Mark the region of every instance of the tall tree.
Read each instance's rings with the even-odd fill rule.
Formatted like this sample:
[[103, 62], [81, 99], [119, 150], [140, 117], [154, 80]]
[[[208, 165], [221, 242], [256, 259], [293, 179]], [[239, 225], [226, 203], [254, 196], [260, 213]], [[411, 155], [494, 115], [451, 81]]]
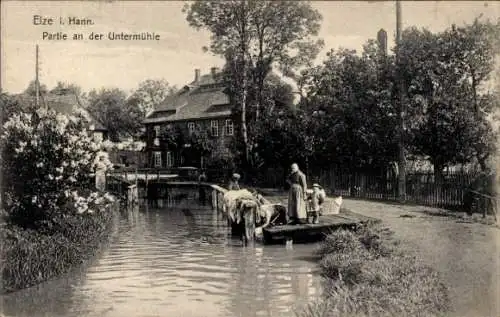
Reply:
[[57, 85], [51, 90], [50, 89], [50, 93], [60, 95], [71, 93], [77, 96], [81, 96], [82, 95], [82, 91], [81, 87], [75, 84], [64, 82], [58, 81]]
[[[294, 76], [294, 71], [312, 60], [319, 51], [323, 41], [312, 41], [311, 36], [317, 35], [320, 26], [321, 16], [317, 11], [312, 9], [309, 3], [302, 1], [276, 1], [235, 0], [231, 1], [196, 1], [185, 7], [189, 24], [197, 29], [207, 29], [212, 35], [209, 50], [213, 53], [224, 57], [227, 61], [226, 70], [233, 84], [231, 88], [234, 101], [238, 106], [240, 117], [241, 134], [243, 140], [246, 164], [250, 163], [251, 144], [249, 140], [247, 128], [247, 113], [249, 106], [253, 104], [256, 119], [258, 119], [263, 100], [263, 93], [264, 81], [274, 65], [278, 65], [285, 75]], [[249, 87], [257, 87], [256, 100], [249, 100]]]
[[[35, 80], [32, 80], [24, 92], [24, 94], [26, 94], [30, 96], [35, 96], [36, 94], [36, 84]], [[40, 84], [39, 90], [40, 94], [46, 94], [48, 91], [48, 89], [46, 85], [44, 84]]]
[[118, 141], [123, 136], [138, 136], [142, 126], [142, 114], [140, 111], [138, 106], [127, 101], [127, 96], [125, 92], [117, 88], [107, 89], [104, 88], [98, 91], [94, 90], [89, 93], [88, 102], [89, 102], [88, 109], [91, 114], [95, 116], [95, 118], [104, 124], [108, 130], [111, 141]]
[[[276, 123], [285, 118], [295, 118], [295, 113], [293, 88], [276, 75], [270, 74], [265, 80], [262, 98], [264, 106], [261, 119], [255, 122], [255, 124], [251, 125], [249, 130], [253, 139], [254, 151], [251, 153], [254, 154], [253, 161], [256, 167], [265, 165], [267, 159], [273, 164], [284, 161], [272, 159], [265, 151], [270, 148], [268, 142], [275, 142], [268, 139], [272, 130], [276, 127]], [[272, 151], [274, 153], [279, 153], [283, 149], [274, 149], [278, 152]]]
[[28, 105], [24, 107], [20, 103], [18, 99], [11, 95], [7, 93], [0, 93], [0, 124], [2, 124], [6, 122], [10, 118], [12, 114], [19, 112]]
[[454, 48], [453, 57], [461, 67], [462, 75], [469, 81], [475, 112], [475, 118], [478, 125], [480, 137], [474, 145], [475, 156], [482, 169], [486, 170], [488, 167], [486, 163], [493, 150], [490, 127], [483, 114], [493, 112], [494, 100], [494, 95], [490, 92], [483, 89], [486, 82], [491, 79], [495, 64], [495, 60], [500, 50], [500, 18], [495, 23], [488, 20], [483, 22], [479, 17], [474, 20], [473, 23], [453, 28], [444, 33], [451, 39]]
[[498, 26], [489, 22], [481, 23], [477, 20], [471, 25], [466, 25], [460, 28], [454, 27], [443, 32], [434, 34], [426, 30], [411, 28], [404, 32], [401, 48], [401, 71], [407, 84], [408, 99], [410, 103], [409, 114], [412, 119], [409, 129], [413, 138], [413, 150], [417, 153], [429, 156], [433, 164], [437, 179], [441, 179], [442, 170], [448, 165], [469, 163], [476, 159], [484, 170], [487, 158], [491, 155], [493, 142], [490, 127], [486, 119], [492, 107], [491, 96], [486, 92], [480, 92], [481, 84], [487, 80], [493, 68], [495, 37], [491, 34], [500, 34]]
[[[396, 151], [395, 135], [396, 113], [392, 101], [392, 79], [389, 75], [393, 66], [393, 59], [386, 60], [374, 41], [370, 41], [365, 46], [361, 56], [354, 51], [342, 49], [329, 51], [323, 65], [311, 69], [304, 74], [301, 84], [308, 97], [302, 103], [306, 106], [309, 138], [308, 142], [314, 146], [314, 155], [317, 165], [336, 163], [355, 169], [378, 166], [382, 168], [387, 162], [395, 159]], [[316, 114], [316, 118], [312, 118], [312, 114]]]
[[164, 79], [147, 79], [139, 84], [138, 88], [134, 91], [130, 97], [130, 99], [135, 99], [136, 103], [144, 117], [152, 111], [162, 102], [169, 96], [173, 94], [177, 91], [176, 87], [172, 86]]

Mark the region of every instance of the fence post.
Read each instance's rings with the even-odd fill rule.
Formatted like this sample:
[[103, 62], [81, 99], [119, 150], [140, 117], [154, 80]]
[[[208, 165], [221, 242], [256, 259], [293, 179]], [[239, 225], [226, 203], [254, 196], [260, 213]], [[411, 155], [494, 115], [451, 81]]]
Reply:
[[332, 194], [335, 194], [336, 190], [336, 185], [335, 172], [333, 168], [330, 168], [330, 178], [331, 188]]
[[148, 175], [149, 169], [146, 169], [145, 172], [145, 178], [144, 182], [145, 186], [145, 199], [147, 200], [149, 199], [148, 186]]
[[250, 212], [246, 214], [246, 216], [244, 220], [245, 226], [245, 233], [244, 231], [245, 237], [245, 245], [249, 242], [253, 242], [255, 239], [255, 220], [257, 211], [257, 207], [251, 208]]
[[135, 173], [135, 183], [137, 187], [138, 185], [138, 169], [136, 166]]
[[214, 189], [212, 189], [212, 208], [217, 209], [217, 191]]

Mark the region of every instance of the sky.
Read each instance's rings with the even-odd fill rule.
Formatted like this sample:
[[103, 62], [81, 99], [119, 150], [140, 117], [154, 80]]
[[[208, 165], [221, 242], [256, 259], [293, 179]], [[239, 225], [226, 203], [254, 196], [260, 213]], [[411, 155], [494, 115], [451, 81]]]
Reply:
[[[130, 92], [142, 81], [148, 79], [164, 79], [173, 85], [182, 86], [194, 80], [194, 69], [199, 68], [202, 73], [208, 73], [211, 67], [223, 67], [223, 59], [202, 51], [202, 47], [210, 43], [210, 34], [204, 31], [198, 31], [190, 27], [182, 10], [186, 2], [178, 1], [90, 1], [85, 2], [71, 1], [18, 1], [9, 0], [1, 2], [1, 90], [13, 93], [22, 92], [35, 77], [35, 45], [39, 44], [40, 82], [51, 88], [59, 81], [77, 84], [85, 91], [93, 89], [117, 87]], [[327, 51], [341, 47], [359, 50], [368, 39], [375, 38], [379, 29], [386, 29], [390, 46], [394, 43], [396, 18], [394, 1], [311, 1], [312, 6], [322, 14], [323, 20], [319, 37], [325, 41], [325, 47], [316, 60], [320, 63]], [[454, 23], [458, 25], [470, 22], [482, 13], [487, 18], [496, 19], [500, 17], [500, 1], [485, 2], [481, 1], [402, 1], [402, 19], [403, 27], [415, 26], [424, 27], [432, 31], [441, 31]], [[86, 37], [92, 32], [102, 33], [115, 32], [153, 32], [160, 35], [160, 41], [109, 41], [71, 40], [61, 41], [42, 39], [43, 32], [66, 32], [70, 37], [74, 33], [81, 33]], [[59, 18], [66, 19], [71, 16], [92, 19], [95, 25], [79, 26], [59, 25]], [[33, 25], [34, 15], [55, 18], [56, 25]]]

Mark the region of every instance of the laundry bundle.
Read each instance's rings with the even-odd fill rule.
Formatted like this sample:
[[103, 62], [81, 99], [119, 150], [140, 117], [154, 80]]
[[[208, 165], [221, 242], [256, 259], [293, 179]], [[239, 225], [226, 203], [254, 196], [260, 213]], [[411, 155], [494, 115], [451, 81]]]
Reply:
[[240, 223], [243, 216], [242, 211], [248, 208], [254, 207], [258, 208], [259, 204], [258, 199], [249, 191], [245, 189], [241, 190], [235, 190], [227, 191], [224, 196], [224, 211], [231, 221], [235, 223]]

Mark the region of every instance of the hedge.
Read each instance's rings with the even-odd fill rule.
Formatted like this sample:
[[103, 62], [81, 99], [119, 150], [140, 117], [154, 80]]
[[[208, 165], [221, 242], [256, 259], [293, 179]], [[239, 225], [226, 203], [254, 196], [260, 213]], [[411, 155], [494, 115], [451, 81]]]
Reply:
[[116, 203], [108, 210], [92, 214], [70, 215], [66, 216], [57, 230], [50, 234], [46, 234], [30, 229], [24, 229], [12, 224], [4, 224], [0, 234], [2, 243], [0, 266], [2, 274], [2, 282], [0, 294], [7, 293], [33, 286], [66, 273], [73, 268], [82, 264], [96, 254], [102, 242], [106, 241], [110, 233], [118, 203]]

